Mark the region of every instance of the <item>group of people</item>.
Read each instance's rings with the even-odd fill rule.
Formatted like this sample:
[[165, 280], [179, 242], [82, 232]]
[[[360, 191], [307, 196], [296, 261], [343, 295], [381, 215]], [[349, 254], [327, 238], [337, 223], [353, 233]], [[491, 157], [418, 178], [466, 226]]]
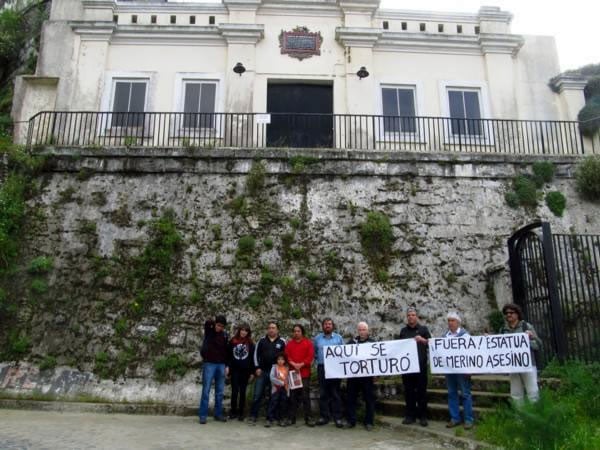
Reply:
[[[213, 380], [215, 385], [214, 419], [218, 421], [246, 420], [246, 394], [248, 385], [254, 379], [254, 387], [248, 419], [249, 424], [256, 425], [263, 401], [267, 400], [266, 428], [273, 425], [286, 426], [296, 424], [298, 409], [301, 403], [305, 425], [311, 427], [325, 425], [332, 422], [339, 428], [354, 428], [357, 423], [357, 407], [359, 394], [365, 403], [364, 426], [369, 431], [373, 429], [375, 412], [375, 377], [347, 378], [345, 406], [342, 400], [341, 379], [325, 378], [324, 351], [325, 346], [374, 342], [366, 322], [357, 323], [357, 335], [347, 342], [335, 330], [335, 323], [330, 317], [321, 321], [322, 331], [312, 339], [308, 338], [303, 324], [295, 324], [292, 329], [292, 337], [287, 341], [280, 336], [278, 323], [269, 321], [266, 332], [255, 344], [250, 327], [246, 324], [238, 325], [231, 339], [226, 330], [227, 324], [225, 316], [216, 316], [214, 320], [207, 320], [204, 327], [205, 334], [201, 349], [203, 361], [202, 391], [199, 408], [199, 423], [207, 423], [209, 396]], [[400, 332], [400, 339], [416, 339], [420, 371], [402, 375], [406, 408], [403, 423], [407, 425], [418, 422], [421, 426], [427, 426], [428, 340], [432, 337], [427, 327], [420, 324], [416, 308], [408, 307], [405, 325]], [[472, 428], [474, 423], [470, 375], [448, 374], [447, 379], [449, 420], [446, 426], [450, 428], [463, 424], [466, 430]], [[499, 334], [523, 332], [529, 334], [532, 350], [540, 349], [541, 342], [530, 323], [524, 322], [521, 308], [515, 304], [504, 305], [505, 323]], [[537, 374], [535, 370], [527, 373], [511, 374], [511, 397], [518, 402], [522, 401], [525, 391], [532, 402], [538, 399]], [[469, 334], [461, 325], [461, 317], [455, 312], [448, 312], [447, 317], [448, 328], [442, 337], [451, 339]], [[314, 422], [311, 411], [310, 383], [313, 362], [315, 362], [319, 389], [319, 418]], [[223, 401], [226, 376], [231, 380], [231, 405], [228, 417], [224, 414]], [[462, 418], [460, 412], [461, 399], [463, 409]]]

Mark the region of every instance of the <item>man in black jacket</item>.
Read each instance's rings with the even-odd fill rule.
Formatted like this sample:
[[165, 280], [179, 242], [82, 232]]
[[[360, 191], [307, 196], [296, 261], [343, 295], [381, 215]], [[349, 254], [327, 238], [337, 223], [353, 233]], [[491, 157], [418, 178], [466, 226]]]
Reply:
[[[347, 416], [348, 420], [347, 425], [348, 428], [355, 428], [357, 419], [356, 416], [356, 411], [358, 395], [361, 391], [364, 400], [366, 409], [365, 413], [364, 422], [365, 428], [369, 431], [373, 430], [374, 420], [375, 399], [374, 390], [374, 377], [361, 377], [357, 378], [349, 378], [347, 381]], [[358, 335], [354, 338], [349, 340], [347, 344], [361, 344], [375, 341], [369, 335], [369, 330], [367, 322], [359, 322], [357, 326]]]
[[407, 326], [403, 328], [400, 333], [400, 339], [415, 339], [417, 344], [420, 372], [402, 375], [406, 408], [406, 416], [402, 424], [411, 424], [415, 422], [418, 417], [421, 426], [427, 426], [427, 360], [428, 340], [431, 336], [428, 328], [419, 324], [416, 308], [410, 306], [407, 310]]
[[211, 386], [213, 379], [215, 383], [215, 403], [214, 414], [215, 420], [225, 422], [226, 420], [223, 414], [223, 401], [225, 381], [228, 371], [226, 367], [228, 335], [225, 330], [226, 324], [226, 320], [224, 316], [216, 316], [215, 320], [206, 320], [204, 327], [204, 339], [200, 351], [203, 361], [202, 392], [199, 408], [199, 420], [200, 424], [206, 424], [208, 412], [208, 406]]
[[254, 367], [256, 367], [255, 378], [256, 376], [253, 394], [253, 399], [251, 409], [251, 416], [249, 420], [249, 424], [255, 424], [257, 419], [262, 400], [266, 393], [270, 394], [270, 379], [269, 377], [272, 366], [276, 361], [276, 356], [284, 351], [286, 343], [279, 335], [278, 323], [270, 321], [267, 328], [267, 334], [259, 340], [255, 347], [254, 356]]

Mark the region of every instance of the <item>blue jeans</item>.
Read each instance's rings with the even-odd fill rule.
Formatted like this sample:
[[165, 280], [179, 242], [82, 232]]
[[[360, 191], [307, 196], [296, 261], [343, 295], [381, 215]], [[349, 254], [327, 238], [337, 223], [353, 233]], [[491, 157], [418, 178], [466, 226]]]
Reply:
[[461, 422], [459, 395], [459, 390], [461, 393], [463, 407], [464, 421], [466, 423], [473, 423], [472, 397], [471, 394], [471, 382], [470, 377], [460, 374], [450, 374], [446, 376], [446, 380], [448, 392], [448, 403], [450, 416], [451, 420], [458, 423]]
[[253, 399], [251, 407], [251, 417], [257, 418], [260, 409], [262, 398], [270, 392], [271, 385], [270, 380], [270, 370], [263, 370], [260, 376], [255, 379], [253, 395]]
[[199, 407], [199, 417], [202, 419], [206, 419], [208, 412], [208, 405], [211, 385], [214, 378], [215, 383], [215, 398], [214, 417], [221, 417], [223, 414], [223, 402], [225, 382], [225, 364], [221, 363], [216, 363], [204, 362], [203, 366], [202, 387], [202, 392]]

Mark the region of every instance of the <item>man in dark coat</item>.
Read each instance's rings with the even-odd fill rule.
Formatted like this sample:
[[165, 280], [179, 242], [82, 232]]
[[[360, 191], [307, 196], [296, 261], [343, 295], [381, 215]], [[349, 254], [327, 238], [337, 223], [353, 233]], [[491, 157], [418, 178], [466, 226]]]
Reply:
[[400, 339], [415, 339], [417, 343], [420, 372], [402, 375], [406, 408], [406, 415], [403, 424], [413, 424], [418, 418], [421, 426], [428, 426], [427, 415], [427, 361], [428, 339], [432, 337], [427, 327], [419, 324], [416, 308], [410, 306], [407, 310], [407, 326], [403, 328], [400, 333]]

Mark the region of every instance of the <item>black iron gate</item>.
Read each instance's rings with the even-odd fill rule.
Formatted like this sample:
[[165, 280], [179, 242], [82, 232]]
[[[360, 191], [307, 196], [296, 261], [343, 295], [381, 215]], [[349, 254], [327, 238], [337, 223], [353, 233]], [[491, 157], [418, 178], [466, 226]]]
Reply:
[[590, 362], [600, 361], [600, 236], [590, 235], [552, 235], [549, 223], [537, 222], [518, 230], [508, 241], [511, 276], [514, 301], [522, 307], [527, 321], [533, 324], [545, 344], [539, 362], [542, 366], [555, 356], [560, 360], [575, 358]]

